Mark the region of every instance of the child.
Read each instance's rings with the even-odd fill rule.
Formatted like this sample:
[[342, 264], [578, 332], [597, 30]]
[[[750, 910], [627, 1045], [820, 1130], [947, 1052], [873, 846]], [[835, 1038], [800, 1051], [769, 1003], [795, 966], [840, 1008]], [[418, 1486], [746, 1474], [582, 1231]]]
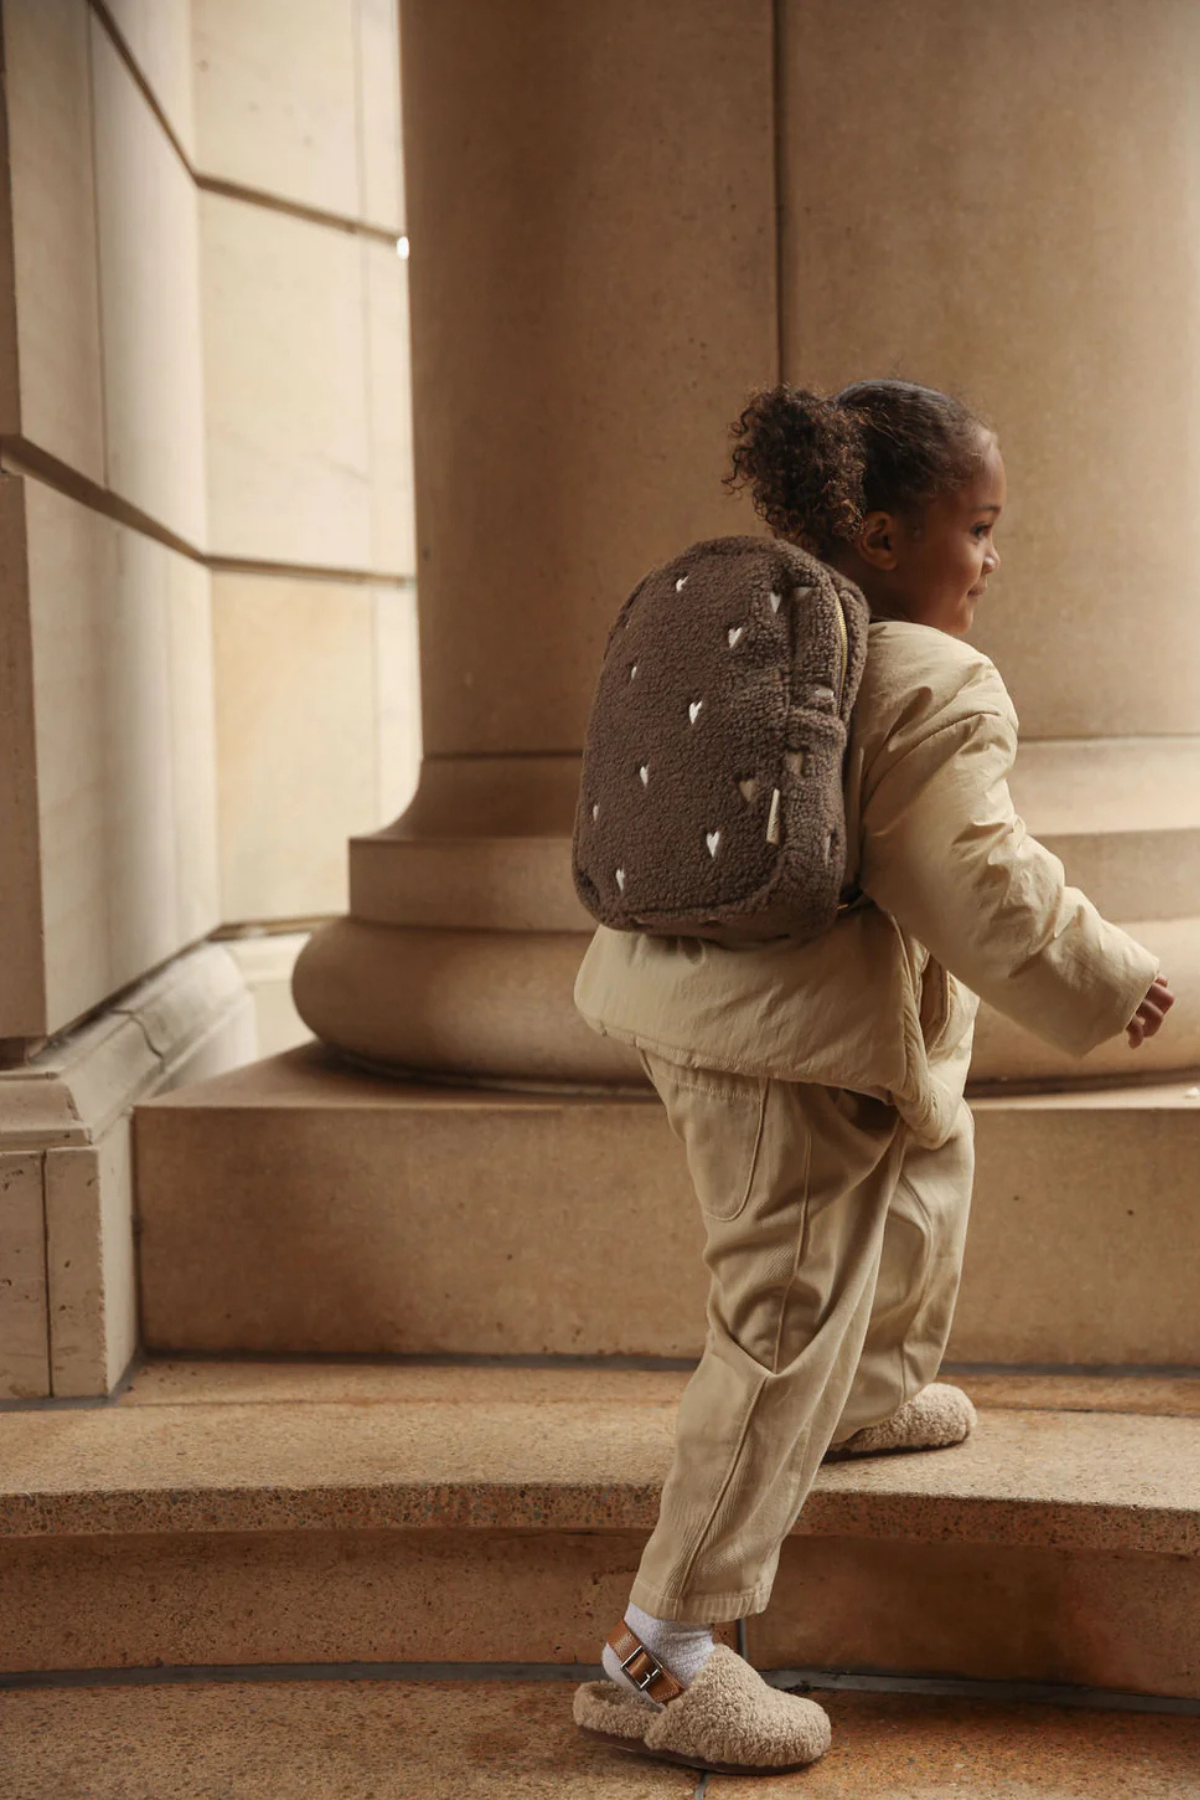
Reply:
[[1132, 1048], [1156, 1032], [1173, 999], [1155, 956], [1101, 916], [1014, 813], [1006, 780], [1016, 752], [1018, 718], [993, 662], [964, 641], [999, 558], [992, 539], [1005, 502], [1005, 472], [995, 435], [951, 396], [899, 381], [862, 381], [829, 399], [785, 385], [757, 394], [736, 423], [731, 484], [749, 483], [757, 510], [776, 534], [818, 555], [857, 584], [871, 607], [867, 663], [852, 717], [845, 767], [849, 891], [859, 896], [822, 939], [737, 945], [598, 929], [579, 973], [575, 1000], [588, 1023], [636, 1046], [686, 1152], [705, 1225], [711, 1282], [705, 1352], [682, 1397], [658, 1522], [642, 1556], [629, 1607], [602, 1652], [608, 1681], [583, 1684], [574, 1700], [577, 1723], [625, 1747], [701, 1767], [747, 1772], [801, 1767], [829, 1745], [828, 1719], [816, 1702], [774, 1690], [727, 1646], [714, 1646], [711, 1627], [766, 1608], [780, 1552], [824, 1456], [943, 1447], [965, 1439], [976, 1419], [967, 1395], [935, 1380], [954, 1315], [973, 1176], [973, 1117], [963, 1097], [979, 998], [1075, 1056], [1126, 1030]]

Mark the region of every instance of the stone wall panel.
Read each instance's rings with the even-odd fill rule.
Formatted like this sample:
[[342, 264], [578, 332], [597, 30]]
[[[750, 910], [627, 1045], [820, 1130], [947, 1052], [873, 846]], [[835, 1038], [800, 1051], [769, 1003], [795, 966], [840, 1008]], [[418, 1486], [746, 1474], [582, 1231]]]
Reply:
[[211, 193], [202, 195], [204, 328], [209, 488], [214, 552], [226, 556], [323, 567], [364, 569], [370, 566], [372, 509], [363, 247], [348, 233]]
[[193, 159], [195, 146], [192, 56], [192, 0], [106, 0], [107, 7], [131, 54], [186, 154]]
[[351, 217], [358, 215], [360, 187], [357, 129], [356, 0], [200, 0], [193, 0], [197, 161], [203, 172], [299, 203]]
[[[1195, 622], [1200, 520], [1190, 499], [1200, 480], [1200, 340], [1193, 325], [1200, 305], [1200, 200], [1196, 121], [1200, 114], [1200, 11], [1183, 0], [1114, 0], [1099, 10], [1087, 0], [1015, 0], [1000, 10], [982, 0], [926, 0], [887, 29], [873, 0], [820, 7], [789, 0], [784, 7], [782, 315], [785, 377], [826, 390], [865, 376], [901, 376], [964, 393], [997, 427], [1008, 464], [1010, 503], [997, 540], [1004, 565], [979, 608], [973, 638], [1003, 669], [1027, 737], [1200, 732], [1200, 633]], [[852, 80], [830, 80], [830, 69], [852, 70]]]
[[0, 835], [4, 874], [0, 893], [0, 1039], [41, 1035], [45, 1028], [46, 1006], [37, 753], [33, 674], [33, 645], [23, 481], [0, 475], [0, 666], [7, 689], [0, 710]]
[[378, 747], [374, 655], [374, 602], [367, 587], [242, 573], [214, 577], [214, 601], [222, 914], [226, 921], [297, 917], [342, 910], [346, 902], [346, 835], [376, 825]]
[[103, 353], [110, 488], [195, 549], [206, 542], [203, 405], [200, 353], [198, 232], [194, 184], [110, 39], [93, 15], [91, 22]]
[[358, 0], [357, 6], [361, 190], [359, 212], [363, 220], [388, 230], [403, 233], [405, 216], [404, 175], [401, 141], [399, 65], [400, 48], [397, 0]]
[[388, 246], [366, 238], [361, 244], [367, 317], [366, 353], [370, 443], [371, 534], [369, 563], [374, 571], [415, 576], [415, 525], [413, 513], [412, 438], [408, 264]]
[[19, 372], [0, 386], [0, 416], [5, 433], [20, 434], [94, 482], [104, 482], [105, 465], [89, 67], [88, 10], [84, 0], [7, 0], [3, 10], [4, 83], [9, 135], [16, 343]]
[[208, 574], [159, 543], [103, 517], [34, 481], [24, 483], [28, 522], [42, 894], [45, 922], [46, 1031], [56, 1031], [217, 924], [214, 815], [205, 764], [213, 749], [211, 662], [207, 656]]

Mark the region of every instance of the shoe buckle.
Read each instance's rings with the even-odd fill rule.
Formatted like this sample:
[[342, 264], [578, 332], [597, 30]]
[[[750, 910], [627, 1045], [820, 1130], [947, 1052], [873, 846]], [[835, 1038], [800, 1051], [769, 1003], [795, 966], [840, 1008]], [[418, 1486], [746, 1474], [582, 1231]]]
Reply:
[[[639, 1643], [629, 1655], [621, 1663], [621, 1669], [634, 1684], [639, 1691], [644, 1691], [665, 1673], [662, 1666], [650, 1651], [643, 1645]], [[645, 1656], [649, 1665], [648, 1671], [641, 1675], [631, 1672], [630, 1665], [640, 1656]]]

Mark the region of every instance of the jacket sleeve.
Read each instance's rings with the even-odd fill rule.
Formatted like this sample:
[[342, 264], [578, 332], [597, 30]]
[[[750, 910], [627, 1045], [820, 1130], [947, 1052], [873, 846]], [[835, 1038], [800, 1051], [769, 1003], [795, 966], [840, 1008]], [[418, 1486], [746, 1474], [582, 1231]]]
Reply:
[[960, 980], [994, 1008], [1065, 1052], [1080, 1056], [1124, 1030], [1159, 971], [1159, 958], [1101, 915], [1081, 891], [1066, 884], [1062, 861], [1029, 834], [1013, 807], [1007, 781], [1017, 750], [1015, 715], [997, 673], [995, 710], [976, 705], [913, 735], [905, 748], [883, 747], [865, 785], [859, 882], [865, 892]]

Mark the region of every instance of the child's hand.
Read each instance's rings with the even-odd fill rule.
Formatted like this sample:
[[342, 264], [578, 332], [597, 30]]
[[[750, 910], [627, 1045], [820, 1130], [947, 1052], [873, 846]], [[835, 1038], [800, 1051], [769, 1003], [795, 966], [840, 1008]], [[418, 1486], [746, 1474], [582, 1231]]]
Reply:
[[1126, 1028], [1131, 1048], [1137, 1048], [1146, 1039], [1155, 1035], [1162, 1023], [1166, 1013], [1173, 1004], [1175, 997], [1170, 990], [1166, 978], [1158, 975]]

